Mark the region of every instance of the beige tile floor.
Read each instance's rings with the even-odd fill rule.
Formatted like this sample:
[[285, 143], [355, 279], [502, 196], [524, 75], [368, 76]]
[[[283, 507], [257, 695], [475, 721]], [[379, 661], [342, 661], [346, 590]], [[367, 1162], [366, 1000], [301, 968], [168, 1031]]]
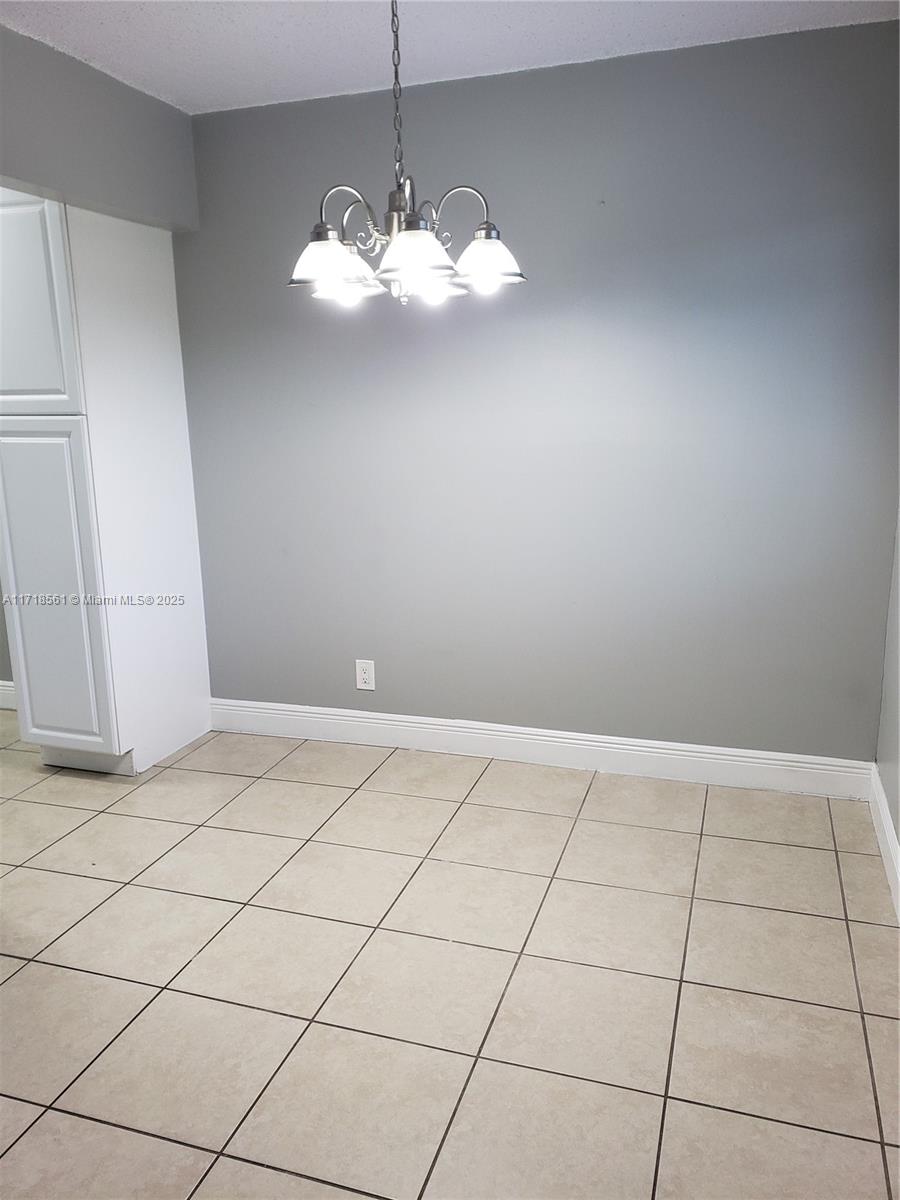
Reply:
[[0, 712], [0, 1191], [6, 1200], [333, 1200], [358, 1194], [403, 1200], [880, 1200], [896, 1195], [900, 1136], [897, 1094], [898, 930], [866, 803], [630, 778], [460, 756], [216, 733], [134, 780], [49, 770], [18, 737], [14, 714]]

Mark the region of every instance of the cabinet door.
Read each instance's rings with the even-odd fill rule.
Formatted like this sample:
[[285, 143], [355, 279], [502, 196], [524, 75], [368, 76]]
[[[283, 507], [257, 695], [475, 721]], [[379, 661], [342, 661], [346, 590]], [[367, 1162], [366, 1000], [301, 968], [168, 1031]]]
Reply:
[[0, 417], [0, 523], [5, 611], [22, 738], [47, 746], [119, 753], [108, 661], [105, 608], [100, 604], [83, 602], [86, 596], [102, 597], [102, 584], [93, 507], [85, 417]]
[[0, 413], [59, 414], [83, 412], [76, 344], [74, 310], [68, 265], [65, 212], [60, 204], [6, 189], [0, 189]]

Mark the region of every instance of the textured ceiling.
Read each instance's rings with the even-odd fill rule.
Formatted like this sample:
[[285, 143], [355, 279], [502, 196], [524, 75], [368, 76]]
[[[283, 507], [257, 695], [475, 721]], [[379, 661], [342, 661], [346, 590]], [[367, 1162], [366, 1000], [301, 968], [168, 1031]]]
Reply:
[[[55, 47], [191, 114], [384, 88], [390, 85], [389, 5], [386, 0], [154, 0], [148, 3], [131, 0], [6, 1], [0, 4], [0, 23]], [[476, 76], [808, 29], [897, 18], [898, 4], [889, 0], [499, 0], [402, 0], [400, 7], [404, 83], [418, 83]]]

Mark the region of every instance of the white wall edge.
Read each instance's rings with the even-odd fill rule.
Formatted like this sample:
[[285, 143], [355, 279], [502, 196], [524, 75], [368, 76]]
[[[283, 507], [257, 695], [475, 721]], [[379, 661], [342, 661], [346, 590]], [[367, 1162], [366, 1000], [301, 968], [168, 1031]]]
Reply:
[[900, 916], [900, 841], [891, 817], [886, 794], [877, 764], [873, 763], [871, 768], [872, 792], [870, 799], [870, 807], [877, 838], [892, 895], [895, 910]]
[[872, 800], [873, 764], [869, 762], [731, 748], [702, 746], [491, 724], [472, 721], [212, 698], [211, 727], [216, 730], [323, 740], [332, 740], [464, 754], [730, 786], [769, 789], [855, 799]]
[[17, 706], [15, 685], [13, 681], [0, 681], [0, 709], [11, 709], [15, 710]]

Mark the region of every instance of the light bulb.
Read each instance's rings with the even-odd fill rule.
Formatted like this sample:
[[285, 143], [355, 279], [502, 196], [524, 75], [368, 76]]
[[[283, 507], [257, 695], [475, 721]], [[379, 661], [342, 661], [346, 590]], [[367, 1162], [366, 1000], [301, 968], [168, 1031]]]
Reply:
[[503, 284], [502, 280], [496, 276], [488, 275], [482, 276], [475, 276], [471, 278], [470, 284], [474, 292], [482, 296], [489, 296], [494, 295], [499, 292]]
[[320, 278], [313, 284], [313, 298], [334, 300], [343, 308], [355, 308], [363, 300], [375, 296], [385, 294], [384, 288], [376, 281], [371, 267], [360, 259], [355, 248], [345, 244], [352, 270], [345, 275]]
[[312, 293], [313, 298], [323, 300], [333, 301], [341, 307], [349, 309], [357, 307], [369, 294], [363, 290], [355, 289], [349, 286], [332, 288], [318, 287]]

